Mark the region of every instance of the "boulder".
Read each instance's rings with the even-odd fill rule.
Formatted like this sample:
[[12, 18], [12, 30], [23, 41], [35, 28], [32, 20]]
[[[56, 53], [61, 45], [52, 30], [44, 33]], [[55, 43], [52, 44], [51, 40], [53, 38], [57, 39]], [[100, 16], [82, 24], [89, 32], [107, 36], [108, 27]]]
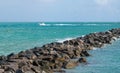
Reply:
[[90, 55], [86, 50], [82, 50], [80, 55], [83, 56], [90, 56]]
[[24, 73], [21, 69], [17, 69], [15, 73]]
[[0, 69], [0, 72], [3, 73], [4, 73], [4, 69]]
[[79, 58], [78, 62], [81, 63], [86, 63], [87, 62], [86, 58], [82, 57], [83, 58]]
[[69, 69], [74, 68], [78, 65], [78, 63], [74, 61], [68, 61], [70, 62], [66, 62], [63, 66], [65, 69]]
[[2, 60], [0, 60], [0, 65], [9, 65], [10, 63], [6, 61]]
[[8, 58], [6, 56], [2, 55], [1, 57], [0, 55], [0, 60], [2, 60], [6, 61]]
[[42, 72], [41, 67], [33, 66], [32, 65], [31, 70], [34, 71], [36, 73], [41, 73]]

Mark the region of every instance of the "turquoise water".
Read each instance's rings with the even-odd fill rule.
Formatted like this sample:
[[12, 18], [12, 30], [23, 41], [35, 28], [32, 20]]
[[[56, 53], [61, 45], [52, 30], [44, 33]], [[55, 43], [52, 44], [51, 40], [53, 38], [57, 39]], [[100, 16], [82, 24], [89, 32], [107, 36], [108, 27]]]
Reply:
[[[34, 22], [30, 22], [22, 23], [24, 22], [19, 23], [19, 22], [14, 23], [10, 22], [11, 23], [0, 23], [0, 55], [6, 55], [12, 52], [16, 53], [22, 51], [20, 50], [24, 50], [32, 48], [36, 46], [41, 46], [44, 44], [56, 41], [58, 41], [60, 42], [64, 40], [73, 38], [88, 34], [94, 32], [106, 31], [113, 28], [120, 28], [120, 23], [91, 23], [87, 22], [89, 23], [69, 22], [64, 23], [56, 22], [50, 22], [42, 23]], [[101, 49], [99, 49], [91, 51], [90, 52], [93, 56], [87, 58], [89, 63], [90, 64], [84, 65], [79, 65], [81, 66], [74, 68], [76, 69], [68, 70], [66, 71], [69, 73], [119, 73], [120, 71], [120, 47], [120, 40], [119, 40], [115, 42], [111, 45], [108, 45], [104, 47]]]
[[114, 42], [110, 45], [107, 45], [102, 48], [99, 49], [99, 48], [95, 50], [89, 52], [93, 55], [92, 56], [87, 58], [88, 62], [88, 64], [86, 65], [80, 65], [74, 69], [70, 70], [67, 70], [67, 73], [120, 73], [120, 55], [119, 57], [120, 53], [120, 39]]

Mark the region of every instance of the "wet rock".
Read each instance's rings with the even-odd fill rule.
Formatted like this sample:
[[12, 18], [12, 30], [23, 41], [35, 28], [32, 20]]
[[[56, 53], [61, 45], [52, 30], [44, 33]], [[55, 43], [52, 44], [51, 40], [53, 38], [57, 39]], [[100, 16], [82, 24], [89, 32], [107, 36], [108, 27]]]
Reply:
[[3, 73], [15, 73], [15, 70], [13, 68], [7, 67], [5, 70], [4, 68], [5, 72]]
[[7, 55], [8, 60], [11, 59], [18, 59], [18, 54], [10, 53], [12, 54]]
[[33, 52], [37, 57], [41, 55], [40, 54], [39, 51], [33, 51]]
[[32, 50], [26, 50], [24, 56], [29, 59], [33, 59], [37, 58], [35, 54], [34, 54]]
[[21, 68], [23, 72], [26, 72], [28, 71], [31, 72], [29, 71], [33, 72], [29, 66], [22, 66], [22, 68]]
[[30, 69], [36, 73], [42, 73], [42, 71], [40, 67], [34, 66]]
[[27, 54], [24, 56], [28, 59], [36, 59], [37, 58], [35, 54]]
[[66, 69], [68, 69], [75, 68], [78, 64], [78, 63], [74, 61], [70, 61], [66, 63], [62, 66]]
[[68, 45], [69, 43], [69, 41], [67, 40], [63, 42], [64, 44]]
[[0, 60], [0, 65], [9, 65], [9, 62], [2, 60]]
[[14, 59], [18, 59], [18, 55], [13, 53], [10, 54], [6, 57], [8, 58], [7, 61], [10, 62], [15, 62]]
[[27, 65], [27, 63], [23, 61], [19, 63], [18, 64], [18, 68], [22, 68], [22, 67]]
[[78, 46], [79, 44], [76, 40], [74, 43], [74, 46]]
[[81, 63], [86, 63], [87, 62], [86, 58], [82, 57], [83, 58], [79, 58], [78, 62]]
[[17, 69], [19, 70], [16, 70], [16, 73], [24, 73], [21, 69]]
[[81, 54], [79, 55], [84, 56], [90, 56], [90, 55], [86, 50], [82, 50]]
[[37, 60], [34, 60], [32, 64], [34, 65], [32, 66], [40, 66], [39, 62], [41, 61]]
[[22, 51], [18, 53], [18, 57], [25, 57], [26, 54], [25, 51]]
[[1, 57], [0, 55], [0, 60], [2, 60], [6, 61], [7, 59], [7, 57], [2, 55]]

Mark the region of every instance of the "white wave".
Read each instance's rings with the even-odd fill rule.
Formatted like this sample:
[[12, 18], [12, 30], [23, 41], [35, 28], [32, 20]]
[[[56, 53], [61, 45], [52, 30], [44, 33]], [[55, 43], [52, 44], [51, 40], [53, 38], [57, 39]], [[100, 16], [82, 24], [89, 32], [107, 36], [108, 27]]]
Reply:
[[89, 23], [91, 24], [87, 23], [88, 24], [84, 23], [86, 24], [79, 23], [81, 24], [71, 23], [72, 24], [68, 23], [39, 23], [40, 26], [81, 26], [79, 25], [86, 26], [99, 26], [103, 25], [106, 26], [110, 26], [110, 24], [98, 24], [96, 23], [97, 24], [93, 23]]
[[115, 37], [111, 38], [114, 40], [117, 40], [117, 38]]
[[54, 24], [50, 23], [52, 24], [48, 23], [37, 23], [41, 26], [76, 26], [81, 24], [62, 24], [61, 23], [59, 24], [60, 23], [56, 24], [52, 23]]
[[44, 23], [39, 23], [40, 26], [46, 26], [46, 24]]
[[86, 35], [83, 35], [80, 37], [84, 37]]
[[99, 48], [95, 48], [94, 46], [93, 50], [97, 50]]
[[95, 23], [97, 24], [91, 23], [93, 24], [82, 24], [85, 26], [102, 26], [100, 25], [106, 26], [110, 26], [112, 24], [103, 24], [105, 23], [101, 24], [99, 24]]
[[70, 40], [74, 38], [65, 38], [63, 39], [56, 39], [57, 42], [62, 43], [67, 40]]
[[74, 26], [76, 24], [54, 24], [52, 25], [63, 26], [69, 26], [73, 25]]

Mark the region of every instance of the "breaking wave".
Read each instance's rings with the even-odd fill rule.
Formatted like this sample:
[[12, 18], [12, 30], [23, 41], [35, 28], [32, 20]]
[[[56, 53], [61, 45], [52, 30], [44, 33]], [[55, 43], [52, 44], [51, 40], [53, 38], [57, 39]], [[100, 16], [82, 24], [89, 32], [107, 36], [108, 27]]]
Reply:
[[111, 26], [111, 24], [99, 24], [95, 23], [97, 24], [93, 23], [89, 23], [91, 24], [86, 23], [82, 24], [84, 23], [56, 23], [58, 24], [52, 23], [38, 23], [40, 27], [41, 26]]
[[[78, 36], [74, 37], [69, 37], [61, 39], [56, 39], [56, 42], [62, 43], [67, 40], [71, 40], [76, 38]], [[84, 37], [86, 35], [81, 35], [81, 37]]]
[[65, 38], [63, 39], [56, 39], [57, 42], [62, 43], [67, 40], [75, 39], [73, 38]]

